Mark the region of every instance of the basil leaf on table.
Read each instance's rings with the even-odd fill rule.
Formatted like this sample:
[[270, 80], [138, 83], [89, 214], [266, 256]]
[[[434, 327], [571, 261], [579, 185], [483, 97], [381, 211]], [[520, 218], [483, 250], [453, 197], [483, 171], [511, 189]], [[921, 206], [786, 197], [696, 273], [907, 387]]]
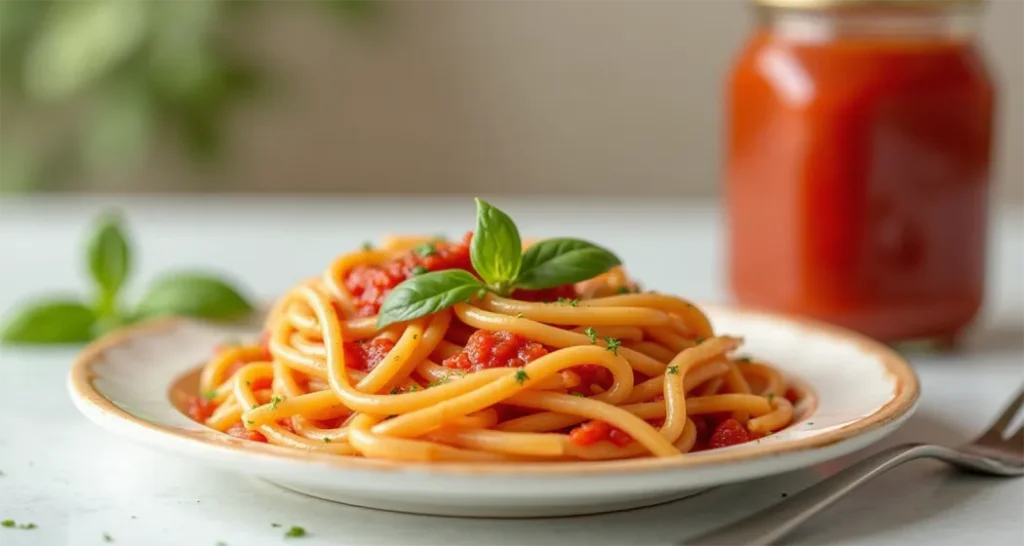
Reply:
[[519, 273], [522, 261], [522, 245], [520, 235], [514, 222], [503, 212], [482, 200], [476, 198], [477, 208], [476, 228], [470, 246], [470, 256], [473, 267], [483, 280], [490, 284], [505, 283], [515, 280]]
[[385, 299], [378, 315], [377, 328], [381, 329], [391, 324], [415, 319], [445, 309], [478, 293], [487, 288], [474, 276], [465, 270], [445, 270], [420, 275], [409, 279], [396, 286]]
[[146, 318], [155, 316], [172, 315], [218, 320], [226, 320], [240, 318], [252, 312], [254, 307], [240, 293], [224, 281], [214, 276], [198, 273], [179, 273], [162, 277], [152, 284], [141, 300], [136, 311], [137, 316]]
[[106, 214], [100, 218], [88, 243], [87, 255], [90, 272], [100, 291], [100, 312], [111, 314], [117, 295], [130, 272], [131, 259], [130, 248], [121, 226], [120, 218], [114, 214]]
[[584, 281], [606, 272], [610, 269], [621, 264], [619, 258], [608, 250], [587, 241], [569, 238], [555, 238], [541, 241], [531, 247], [525, 252], [521, 269], [515, 287], [535, 290], [551, 288], [566, 284]]
[[96, 316], [93, 310], [77, 301], [51, 299], [53, 300], [41, 300], [30, 304], [13, 315], [0, 331], [0, 339], [6, 342], [47, 344], [56, 343], [74, 343], [92, 340], [92, 328], [96, 321]]

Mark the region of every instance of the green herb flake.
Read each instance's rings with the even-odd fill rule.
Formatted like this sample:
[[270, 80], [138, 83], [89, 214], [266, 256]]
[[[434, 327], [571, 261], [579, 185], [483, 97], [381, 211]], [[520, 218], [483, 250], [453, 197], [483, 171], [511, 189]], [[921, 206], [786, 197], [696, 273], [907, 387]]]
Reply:
[[104, 542], [112, 542], [114, 541], [113, 537], [109, 534], [107, 533], [103, 533], [103, 538]]
[[306, 535], [306, 531], [303, 527], [297, 526], [293, 526], [283, 535], [287, 538], [293, 538], [302, 537]]
[[394, 395], [398, 394], [401, 392], [400, 388], [396, 386], [397, 387], [393, 387], [389, 392], [389, 394]]
[[8, 519], [7, 520], [3, 520], [0, 524], [4, 527], [9, 527], [7, 528], [15, 527], [16, 524], [14, 520]]
[[515, 315], [516, 318], [524, 318], [524, 314], [520, 312]]
[[415, 392], [419, 390], [420, 388], [421, 387], [417, 384], [413, 384], [409, 389], [408, 393], [409, 392]]
[[621, 345], [621, 341], [615, 338], [607, 337], [605, 339], [606, 345], [606, 349], [614, 354], [614, 355], [618, 356], [618, 350]]
[[31, 523], [22, 524], [17, 527], [20, 529], [29, 530], [36, 529], [38, 526], [34, 523], [29, 522]]
[[270, 405], [271, 409], [275, 409], [276, 410], [278, 406], [284, 399], [284, 398], [280, 396], [274, 395], [271, 399], [270, 401]]
[[415, 253], [421, 257], [428, 257], [436, 255], [437, 251], [435, 245], [431, 243], [424, 243], [419, 245], [415, 249]]
[[571, 392], [572, 396], [579, 398], [584, 398], [586, 397], [583, 393], [576, 391], [578, 392]]
[[332, 439], [328, 437], [324, 437], [323, 440], [324, 443], [331, 443], [332, 441]]
[[694, 341], [696, 345], [699, 345], [705, 341], [705, 338], [701, 337], [702, 336], [697, 336]]
[[369, 251], [373, 250], [374, 246], [372, 242], [370, 241], [364, 241], [361, 246], [362, 250], [365, 251]]
[[672, 375], [676, 375], [679, 373], [679, 369], [678, 365], [673, 365], [668, 367], [668, 373]]
[[228, 544], [224, 541], [219, 541], [215, 543], [215, 546], [228, 546]]
[[768, 393], [766, 398], [769, 403], [773, 403], [772, 402], [776, 395], [772, 392]]
[[515, 374], [515, 379], [519, 385], [523, 385], [525, 381], [526, 381], [530, 378], [524, 368], [519, 368]]
[[278, 523], [271, 523], [271, 527], [277, 528], [282, 527], [282, 524]]
[[246, 423], [250, 425], [251, 425], [255, 423], [253, 420], [248, 420], [247, 418]]
[[413, 333], [412, 338], [413, 340], [417, 340], [418, 338], [418, 334]]
[[217, 396], [217, 392], [215, 389], [213, 389], [202, 391], [202, 396], [206, 401], [210, 401], [214, 400]]
[[589, 338], [591, 344], [597, 344], [597, 332], [595, 328], [590, 326], [583, 331]]
[[748, 363], [751, 362], [751, 358], [748, 356], [741, 356], [734, 359], [738, 362], [744, 363]]
[[624, 286], [620, 286], [617, 290], [617, 294], [628, 294], [632, 293], [630, 289], [628, 287]]

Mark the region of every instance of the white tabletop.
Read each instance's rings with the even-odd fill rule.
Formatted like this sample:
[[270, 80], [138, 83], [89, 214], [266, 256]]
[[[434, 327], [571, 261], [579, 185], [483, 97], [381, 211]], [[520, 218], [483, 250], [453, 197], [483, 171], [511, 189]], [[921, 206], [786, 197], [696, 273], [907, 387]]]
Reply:
[[[75, 348], [5, 348], [0, 358], [0, 518], [38, 525], [32, 530], [0, 528], [0, 545], [100, 545], [106, 532], [116, 544], [213, 546], [220, 541], [231, 546], [359, 544], [669, 544], [772, 504], [840, 467], [844, 461], [706, 492], [694, 498], [652, 508], [593, 517], [516, 521], [431, 518], [349, 507], [290, 493], [235, 472], [214, 469], [135, 445], [88, 422], [75, 411], [65, 391], [65, 376]], [[233, 273], [258, 296], [269, 298], [298, 280], [319, 272], [335, 254], [388, 231], [460, 234], [471, 227], [474, 212], [469, 198], [360, 199], [203, 198], [119, 200], [130, 221], [138, 251], [133, 293], [156, 272], [175, 267], [205, 267]], [[1024, 482], [957, 474], [938, 463], [920, 462], [903, 466], [875, 480], [805, 526], [793, 541], [817, 544], [1019, 544], [1024, 534]], [[994, 221], [988, 307], [961, 354], [911, 356], [923, 383], [923, 401], [916, 415], [884, 445], [913, 440], [957, 444], [983, 428], [1021, 384], [1024, 368], [1024, 216], [1018, 208], [1003, 208]], [[544, 204], [518, 199], [496, 199], [517, 221], [524, 232], [537, 235], [566, 234], [583, 236], [610, 245], [648, 286], [705, 301], [724, 300], [720, 215], [713, 203], [688, 204], [678, 200], [574, 200], [545, 198]], [[0, 205], [0, 310], [6, 311], [33, 293], [84, 289], [81, 238], [91, 216], [114, 201], [78, 198], [19, 200], [7, 197]], [[284, 539], [283, 530], [298, 524], [310, 533], [302, 539]]]

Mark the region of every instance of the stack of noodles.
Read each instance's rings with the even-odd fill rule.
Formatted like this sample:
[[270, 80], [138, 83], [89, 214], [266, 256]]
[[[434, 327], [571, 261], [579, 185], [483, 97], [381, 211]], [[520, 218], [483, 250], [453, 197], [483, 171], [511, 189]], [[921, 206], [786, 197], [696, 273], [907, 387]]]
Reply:
[[[759, 438], [790, 425], [797, 395], [780, 372], [765, 363], [730, 355], [742, 342], [736, 337], [715, 335], [705, 314], [693, 304], [673, 296], [640, 292], [621, 267], [557, 292], [573, 296], [541, 301], [545, 294], [512, 294], [511, 299], [489, 294], [415, 320], [377, 329], [372, 290], [365, 287], [355, 296], [350, 282], [355, 271], [378, 271], [385, 265], [407, 261], [428, 238], [395, 236], [378, 247], [341, 255], [320, 278], [302, 283], [281, 297], [269, 314], [263, 339], [255, 344], [220, 348], [200, 373], [202, 394], [192, 402], [191, 415], [211, 428], [241, 437], [307, 451], [405, 461], [553, 461], [604, 460], [638, 457], [676, 457], [695, 450], [723, 447]], [[440, 243], [451, 257], [461, 252], [460, 243]]]

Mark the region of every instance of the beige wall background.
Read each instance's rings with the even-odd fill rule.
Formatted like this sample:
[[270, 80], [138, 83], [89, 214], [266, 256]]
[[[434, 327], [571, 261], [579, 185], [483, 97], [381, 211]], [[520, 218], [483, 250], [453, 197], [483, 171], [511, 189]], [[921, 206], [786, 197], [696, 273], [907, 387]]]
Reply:
[[[270, 60], [282, 84], [273, 96], [248, 103], [233, 120], [230, 164], [199, 177], [168, 150], [159, 153], [139, 172], [120, 179], [87, 182], [108, 190], [126, 189], [244, 191], [420, 192], [662, 194], [715, 194], [720, 180], [722, 128], [721, 94], [726, 73], [753, 20], [745, 0], [472, 1], [405, 1], [388, 3], [381, 24], [355, 32], [317, 18], [315, 10], [296, 10], [281, 1], [243, 32], [259, 38], [259, 54]], [[1005, 198], [1024, 200], [1024, 0], [992, 0], [985, 17], [982, 38], [1001, 90], [996, 177], [998, 190]]]

